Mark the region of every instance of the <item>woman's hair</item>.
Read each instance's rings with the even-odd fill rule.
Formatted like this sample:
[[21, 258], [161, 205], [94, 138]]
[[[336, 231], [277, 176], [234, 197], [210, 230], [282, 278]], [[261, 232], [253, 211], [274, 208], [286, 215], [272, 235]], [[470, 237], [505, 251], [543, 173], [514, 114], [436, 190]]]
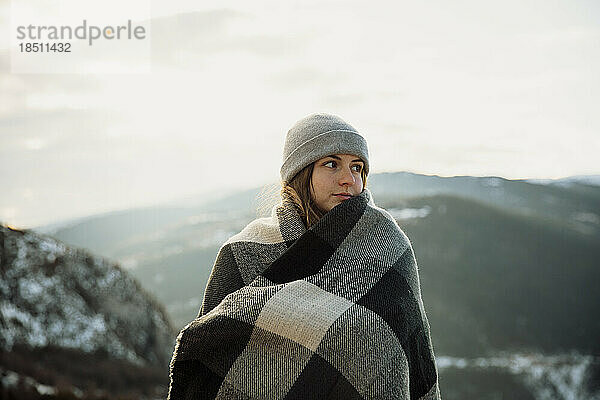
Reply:
[[[313, 225], [326, 213], [317, 207], [311, 195], [312, 175], [315, 163], [313, 162], [304, 168], [299, 172], [288, 182], [282, 181], [281, 195], [282, 201], [291, 203], [296, 209], [308, 229]], [[363, 191], [367, 183], [367, 175], [365, 168], [361, 168], [361, 174], [363, 185]]]

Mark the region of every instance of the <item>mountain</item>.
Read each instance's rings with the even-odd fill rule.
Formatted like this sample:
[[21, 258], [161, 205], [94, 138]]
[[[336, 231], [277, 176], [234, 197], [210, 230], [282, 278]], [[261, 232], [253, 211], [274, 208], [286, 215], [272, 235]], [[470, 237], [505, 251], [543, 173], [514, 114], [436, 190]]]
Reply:
[[[558, 180], [543, 180], [544, 185], [540, 184], [541, 180], [510, 180], [499, 177], [476, 177], [466, 176], [444, 177], [403, 172], [371, 174], [368, 179], [368, 185], [377, 200], [388, 197], [399, 197], [403, 198], [445, 194], [476, 200], [525, 214], [539, 214], [551, 217], [556, 215], [559, 220], [575, 224], [579, 229], [599, 231], [600, 219], [597, 214], [600, 202], [599, 186], [590, 183], [600, 181], [600, 175], [570, 177]], [[58, 223], [33, 228], [38, 232], [51, 234], [68, 242], [107, 255], [124, 239], [179, 222], [184, 219], [208, 213], [246, 213], [254, 215], [259, 207], [259, 213], [264, 214], [277, 199], [277, 185], [267, 186], [221, 196], [214, 194], [167, 205], [120, 211], [78, 219], [62, 224]]]
[[[168, 207], [125, 211], [105, 216], [90, 217], [87, 221], [57, 230], [53, 235], [63, 241], [119, 261], [125, 267], [166, 306], [176, 325], [180, 327], [194, 317], [198, 310], [206, 281], [218, 249], [223, 242], [258, 215], [256, 208], [269, 209], [276, 192], [273, 188], [266, 191], [258, 188], [192, 206]], [[466, 201], [465, 207], [474, 202], [475, 206], [486, 205], [492, 210], [505, 210], [507, 215], [527, 226], [531, 221], [548, 220], [570, 231], [578, 231], [585, 237], [596, 241], [600, 234], [600, 189], [596, 187], [576, 183], [568, 187], [535, 184], [524, 181], [513, 181], [495, 177], [439, 177], [400, 172], [396, 173], [373, 174], [367, 181], [377, 203], [393, 204], [394, 200], [447, 195], [454, 199]], [[506, 215], [502, 214], [496, 217], [501, 220]], [[485, 237], [492, 242], [497, 238]], [[446, 223], [459, 223], [455, 219]], [[467, 257], [461, 252], [458, 257]], [[547, 229], [548, 224], [539, 229]], [[427, 229], [437, 229], [433, 225]]]
[[[424, 302], [431, 326], [443, 394], [446, 386], [446, 399], [475, 398], [571, 399], [576, 398], [600, 399], [599, 323], [595, 316], [600, 314], [600, 296], [596, 288], [600, 272], [597, 261], [600, 257], [600, 187], [576, 182], [567, 185], [541, 184], [495, 177], [452, 177], [426, 176], [403, 172], [371, 175], [368, 182], [376, 203], [389, 211], [411, 239], [418, 262]], [[103, 255], [117, 260], [165, 305], [176, 326], [180, 328], [197, 315], [209, 273], [220, 245], [258, 215], [257, 203], [268, 209], [271, 197], [256, 189], [196, 206], [180, 207], [180, 217], [163, 218], [161, 207], [154, 208], [153, 221], [163, 221], [149, 229], [119, 236], [130, 228], [126, 219], [105, 220]], [[94, 250], [95, 242], [86, 240], [82, 231], [94, 236], [97, 225], [83, 223], [55, 232], [54, 237]]]
[[587, 354], [600, 354], [600, 321], [592, 316], [600, 314], [600, 293], [595, 289], [600, 279], [598, 264], [600, 257], [599, 236], [592, 236], [548, 218], [522, 215], [475, 201], [447, 195], [435, 195], [420, 198], [382, 200], [379, 204], [391, 213], [411, 240], [418, 261], [423, 295], [437, 348], [442, 354], [458, 356], [491, 356], [499, 350], [513, 352], [531, 350], [544, 353], [563, 352], [574, 350]]
[[368, 185], [376, 196], [376, 200], [401, 197], [405, 198], [445, 194], [472, 200], [509, 210], [512, 214], [529, 215], [552, 219], [557, 222], [591, 235], [600, 234], [600, 187], [574, 182], [567, 186], [561, 185], [540, 185], [521, 180], [510, 180], [498, 177], [473, 177], [467, 176], [445, 177], [421, 175], [405, 172], [376, 174], [369, 178]]
[[[2, 327], [0, 333], [1, 367], [9, 371], [37, 376], [51, 384], [63, 381], [76, 382], [101, 388], [105, 385], [118, 387], [120, 383], [106, 382], [112, 380], [122, 381], [125, 376], [151, 387], [166, 386], [166, 373], [174, 343], [175, 333], [164, 310], [130, 275], [114, 263], [85, 251], [68, 246], [53, 238], [27, 230], [22, 230], [0, 225], [0, 294], [0, 323]], [[133, 388], [126, 382], [121, 382], [121, 389]]]

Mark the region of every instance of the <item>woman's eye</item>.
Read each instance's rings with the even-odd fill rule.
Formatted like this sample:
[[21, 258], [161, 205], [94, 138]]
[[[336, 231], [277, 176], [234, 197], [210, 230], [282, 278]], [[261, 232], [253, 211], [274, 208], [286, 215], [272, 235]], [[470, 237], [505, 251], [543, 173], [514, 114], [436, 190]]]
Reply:
[[323, 165], [326, 166], [333, 168], [336, 166], [336, 162], [334, 161], [328, 161]]
[[357, 164], [358, 165], [355, 165], [351, 168], [355, 168], [353, 169], [357, 172], [361, 172], [362, 168], [362, 166]]

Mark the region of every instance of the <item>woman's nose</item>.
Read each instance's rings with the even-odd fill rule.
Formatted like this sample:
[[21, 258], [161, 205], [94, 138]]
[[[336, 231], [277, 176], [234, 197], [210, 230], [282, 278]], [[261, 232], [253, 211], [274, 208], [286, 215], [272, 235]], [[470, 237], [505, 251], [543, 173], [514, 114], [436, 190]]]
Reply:
[[343, 186], [345, 185], [352, 186], [355, 182], [355, 178], [350, 168], [345, 168], [341, 171], [341, 175], [339, 178], [339, 184]]

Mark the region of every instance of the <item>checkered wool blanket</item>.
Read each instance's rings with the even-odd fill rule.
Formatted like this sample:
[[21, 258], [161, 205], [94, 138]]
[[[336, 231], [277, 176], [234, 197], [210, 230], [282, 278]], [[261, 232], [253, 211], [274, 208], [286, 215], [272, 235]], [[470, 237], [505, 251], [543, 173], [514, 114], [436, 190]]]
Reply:
[[307, 231], [293, 207], [285, 203], [275, 207], [271, 217], [256, 219], [226, 242], [220, 250], [208, 283], [199, 316], [180, 332], [171, 363], [169, 399], [440, 399], [437, 375], [428, 322], [422, 302], [416, 262], [409, 240], [389, 214], [374, 204], [366, 188], [363, 193], [336, 206]]

